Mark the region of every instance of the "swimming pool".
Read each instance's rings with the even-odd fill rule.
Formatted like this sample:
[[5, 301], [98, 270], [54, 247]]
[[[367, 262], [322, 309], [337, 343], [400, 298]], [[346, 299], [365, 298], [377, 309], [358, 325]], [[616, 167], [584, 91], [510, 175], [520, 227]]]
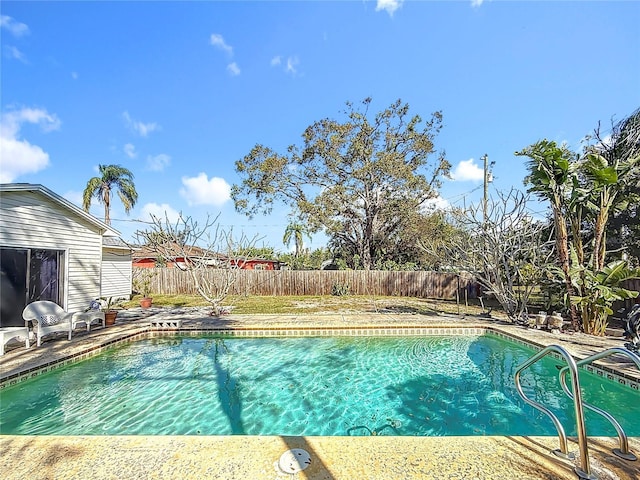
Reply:
[[[549, 418], [525, 404], [516, 393], [513, 377], [516, 368], [536, 351], [488, 333], [480, 336], [413, 337], [232, 338], [217, 336], [179, 336], [148, 339], [116, 347], [88, 360], [38, 376], [0, 392], [0, 434], [69, 435], [227, 435], [429, 435], [557, 435]], [[638, 404], [638, 392], [582, 370], [581, 375], [585, 400], [603, 407], [615, 416], [630, 436], [640, 436], [640, 425], [629, 417], [629, 406]], [[573, 432], [573, 406], [559, 388], [556, 366], [563, 363], [548, 357], [536, 364], [521, 377], [526, 394], [547, 404], [558, 416], [571, 436]], [[613, 428], [599, 417], [587, 412], [588, 435], [615, 436]]]

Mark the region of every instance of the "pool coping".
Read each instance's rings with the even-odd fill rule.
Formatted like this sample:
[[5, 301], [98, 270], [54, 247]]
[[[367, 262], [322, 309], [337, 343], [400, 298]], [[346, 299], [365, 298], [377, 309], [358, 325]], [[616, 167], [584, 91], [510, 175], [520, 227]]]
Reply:
[[[362, 437], [196, 436], [139, 437], [135, 436], [65, 437], [0, 437], [0, 463], [5, 480], [22, 480], [29, 478], [60, 480], [114, 480], [138, 478], [148, 480], [192, 480], [213, 479], [236, 480], [352, 480], [356, 479], [377, 480], [440, 480], [444, 479], [475, 480], [576, 480], [575, 463], [558, 457], [549, 452], [558, 446], [558, 439], [551, 437]], [[611, 438], [590, 437], [590, 461], [592, 473], [602, 473], [600, 480], [611, 479], [631, 480], [639, 478], [638, 462], [626, 462], [612, 455], [610, 450], [617, 445]], [[310, 453], [311, 463], [308, 469], [293, 475], [284, 473], [278, 467], [279, 459], [285, 452], [299, 447]], [[639, 452], [640, 441], [630, 438], [630, 449]], [[576, 444], [570, 439], [569, 450], [576, 451]]]

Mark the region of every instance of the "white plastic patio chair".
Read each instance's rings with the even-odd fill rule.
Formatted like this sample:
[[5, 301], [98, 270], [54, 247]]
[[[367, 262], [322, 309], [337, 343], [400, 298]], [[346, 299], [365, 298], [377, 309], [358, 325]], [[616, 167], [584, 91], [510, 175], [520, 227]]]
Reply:
[[[23, 311], [22, 316], [25, 321], [25, 325], [28, 329], [30, 320], [33, 324], [33, 331], [36, 337], [38, 348], [41, 344], [41, 340], [44, 335], [56, 332], [68, 332], [68, 340], [71, 340], [73, 325], [73, 313], [66, 312], [65, 310], [55, 303], [50, 301], [36, 301], [27, 305]], [[30, 347], [29, 339], [27, 338], [26, 347]]]

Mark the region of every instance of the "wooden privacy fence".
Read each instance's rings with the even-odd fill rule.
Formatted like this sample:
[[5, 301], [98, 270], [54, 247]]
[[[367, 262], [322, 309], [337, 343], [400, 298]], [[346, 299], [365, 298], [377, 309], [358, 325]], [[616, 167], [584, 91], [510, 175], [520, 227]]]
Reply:
[[624, 281], [623, 285], [626, 289], [640, 292], [640, 279], [629, 279]]
[[[286, 296], [331, 295], [334, 286], [348, 286], [348, 293], [354, 295], [371, 295], [453, 299], [476, 298], [475, 281], [471, 275], [420, 271], [295, 271], [287, 270], [265, 271], [238, 270], [236, 280], [230, 291], [231, 295], [277, 295]], [[151, 292], [161, 294], [197, 294], [190, 273], [173, 268], [143, 268], [148, 274], [150, 269], [156, 273], [151, 279]], [[202, 272], [211, 279], [221, 274], [220, 270], [210, 269]], [[134, 278], [138, 269], [134, 267]]]
[[[621, 301], [615, 303], [613, 307], [615, 317], [618, 314], [622, 314], [622, 316], [626, 316], [628, 312], [633, 306], [635, 304], [640, 303], [640, 294], [638, 297]], [[624, 281], [622, 286], [626, 289], [634, 291], [640, 292], [640, 279], [629, 279]], [[618, 311], [621, 309], [625, 310], [622, 312]]]

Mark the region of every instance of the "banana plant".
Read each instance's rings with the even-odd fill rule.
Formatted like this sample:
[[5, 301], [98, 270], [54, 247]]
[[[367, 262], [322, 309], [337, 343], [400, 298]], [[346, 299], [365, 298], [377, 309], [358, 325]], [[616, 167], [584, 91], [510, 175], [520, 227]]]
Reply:
[[612, 307], [614, 302], [637, 297], [639, 292], [623, 288], [623, 282], [629, 279], [640, 278], [640, 269], [630, 268], [628, 262], [621, 260], [617, 260], [606, 265], [601, 269], [595, 271], [589, 267], [580, 265], [572, 267], [570, 272], [575, 289], [579, 294], [572, 296], [571, 303], [577, 306], [580, 311], [584, 332], [592, 335], [603, 336], [608, 325], [609, 316], [613, 313]]
[[595, 270], [604, 269], [606, 252], [606, 228], [610, 215], [626, 209], [631, 199], [628, 195], [623, 195], [624, 187], [627, 183], [637, 181], [640, 171], [640, 157], [620, 160], [615, 159], [609, 163], [606, 157], [596, 152], [590, 152], [579, 162], [580, 170], [587, 183], [584, 187], [591, 193], [581, 201], [592, 216], [594, 233], [591, 263]]
[[[528, 186], [528, 191], [549, 202], [552, 210], [554, 223], [556, 254], [566, 288], [566, 296], [575, 296], [574, 288], [570, 272], [572, 264], [570, 257], [570, 238], [568, 226], [572, 228], [573, 236], [580, 239], [580, 218], [572, 215], [570, 201], [576, 204], [580, 204], [576, 197], [576, 187], [579, 186], [577, 167], [579, 156], [564, 145], [557, 145], [555, 141], [542, 140], [514, 154], [529, 157], [527, 164], [529, 175], [525, 178], [525, 182]], [[579, 316], [575, 304], [568, 303], [572, 326], [576, 331], [579, 327]], [[584, 256], [581, 242], [578, 248], [580, 256]]]

